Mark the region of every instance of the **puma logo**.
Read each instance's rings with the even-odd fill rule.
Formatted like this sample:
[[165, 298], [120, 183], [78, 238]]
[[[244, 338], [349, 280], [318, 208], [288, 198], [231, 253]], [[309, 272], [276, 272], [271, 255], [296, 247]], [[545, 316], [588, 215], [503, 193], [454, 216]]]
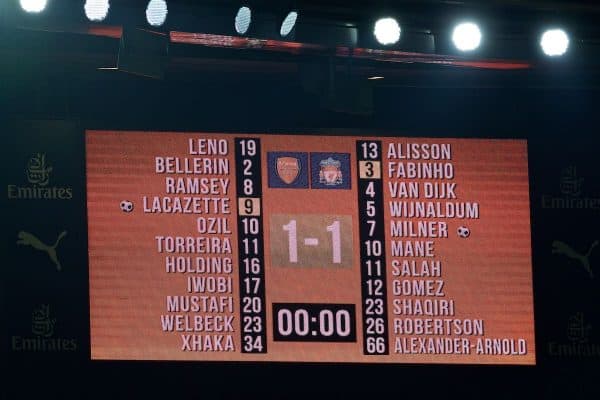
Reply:
[[18, 239], [16, 243], [19, 245], [25, 245], [32, 246], [34, 249], [46, 252], [56, 267], [59, 272], [61, 269], [61, 265], [57, 257], [56, 248], [61, 240], [68, 233], [65, 231], [61, 232], [53, 246], [49, 246], [45, 244], [32, 234], [21, 230], [18, 234], [19, 241]]
[[553, 246], [552, 253], [555, 254], [561, 254], [578, 261], [582, 264], [583, 268], [588, 272], [591, 278], [593, 278], [593, 273], [591, 267], [589, 258], [594, 248], [599, 244], [598, 240], [594, 241], [585, 255], [580, 254], [564, 242], [558, 241], [555, 240], [552, 245]]

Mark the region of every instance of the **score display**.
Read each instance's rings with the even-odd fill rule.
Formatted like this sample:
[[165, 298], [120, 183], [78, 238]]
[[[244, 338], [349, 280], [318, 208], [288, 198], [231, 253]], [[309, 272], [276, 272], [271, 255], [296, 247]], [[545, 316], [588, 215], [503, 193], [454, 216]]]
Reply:
[[92, 359], [400, 363], [535, 364], [527, 142], [520, 140], [189, 133], [88, 131], [86, 136], [91, 348]]

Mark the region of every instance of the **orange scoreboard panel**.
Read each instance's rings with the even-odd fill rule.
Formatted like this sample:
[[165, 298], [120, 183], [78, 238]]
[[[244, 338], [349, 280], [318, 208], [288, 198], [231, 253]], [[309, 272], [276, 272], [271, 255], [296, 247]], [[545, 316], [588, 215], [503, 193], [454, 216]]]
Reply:
[[86, 138], [91, 338], [92, 359], [388, 363], [535, 364], [527, 142], [518, 140], [192, 133], [87, 131]]

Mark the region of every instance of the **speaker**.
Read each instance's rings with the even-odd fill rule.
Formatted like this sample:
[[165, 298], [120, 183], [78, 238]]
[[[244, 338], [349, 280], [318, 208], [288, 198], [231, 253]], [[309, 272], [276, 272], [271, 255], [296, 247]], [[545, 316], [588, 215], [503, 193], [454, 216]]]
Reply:
[[374, 108], [374, 96], [372, 83], [363, 76], [353, 74], [351, 67], [336, 68], [335, 62], [331, 59], [326, 62], [301, 64], [299, 71], [303, 88], [305, 92], [315, 95], [319, 98], [319, 103], [322, 108], [339, 113], [368, 116], [373, 114]]
[[163, 78], [168, 55], [169, 38], [167, 34], [136, 28], [125, 28], [124, 26], [119, 48], [118, 63], [117, 70], [137, 75], [158, 79]]

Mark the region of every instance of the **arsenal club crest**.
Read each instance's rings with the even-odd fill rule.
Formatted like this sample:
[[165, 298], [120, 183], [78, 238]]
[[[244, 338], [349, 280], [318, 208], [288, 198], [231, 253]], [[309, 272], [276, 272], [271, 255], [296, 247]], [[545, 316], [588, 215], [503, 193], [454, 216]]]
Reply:
[[267, 156], [269, 167], [269, 188], [286, 188], [288, 189], [301, 188], [299, 189], [308, 188], [309, 184], [309, 172], [308, 153], [296, 152], [268, 152]]
[[300, 161], [298, 158], [290, 157], [279, 157], [276, 161], [276, 170], [277, 174], [282, 181], [288, 185], [293, 183], [298, 177], [300, 173]]

